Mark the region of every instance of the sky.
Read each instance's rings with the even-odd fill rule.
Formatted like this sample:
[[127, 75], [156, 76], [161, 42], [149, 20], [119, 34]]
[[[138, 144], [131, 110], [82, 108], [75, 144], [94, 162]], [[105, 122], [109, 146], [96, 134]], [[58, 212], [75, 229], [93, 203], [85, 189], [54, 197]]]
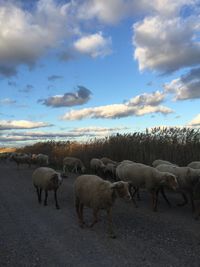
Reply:
[[0, 147], [29, 145], [39, 141], [53, 140], [60, 141], [72, 140], [81, 142], [118, 133], [131, 133], [155, 127], [200, 127], [200, 0], [143, 0], [139, 1], [133, 0], [29, 0], [0, 0]]

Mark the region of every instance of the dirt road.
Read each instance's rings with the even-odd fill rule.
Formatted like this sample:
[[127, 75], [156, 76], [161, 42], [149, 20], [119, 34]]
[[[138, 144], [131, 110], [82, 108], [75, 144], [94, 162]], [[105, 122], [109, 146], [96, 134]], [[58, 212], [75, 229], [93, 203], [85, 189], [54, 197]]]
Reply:
[[[138, 209], [134, 208], [133, 203], [127, 203], [121, 200], [116, 201], [113, 214], [114, 228], [117, 235], [117, 239], [108, 239], [106, 232], [106, 217], [103, 211], [100, 217], [101, 221], [91, 229], [80, 229], [78, 225], [73, 200], [73, 184], [75, 177], [66, 178], [58, 192], [58, 198], [61, 209], [56, 211], [54, 204], [53, 193], [49, 193], [49, 199], [47, 208], [38, 204], [35, 191], [32, 185], [31, 176], [34, 168], [30, 169], [24, 166], [20, 167], [19, 171], [14, 163], [0, 163], [0, 266], [46, 266], [88, 267], [93, 266], [118, 266], [122, 267], [127, 266], [167, 266], [200, 266], [200, 221], [195, 221], [192, 217], [190, 207], [186, 206], [181, 208], [176, 206], [176, 202], [181, 198], [174, 194], [169, 196], [173, 206], [170, 210], [161, 198], [157, 213], [151, 211], [150, 197], [147, 193], [143, 193]], [[87, 221], [91, 220], [91, 215], [90, 210], [85, 209]]]

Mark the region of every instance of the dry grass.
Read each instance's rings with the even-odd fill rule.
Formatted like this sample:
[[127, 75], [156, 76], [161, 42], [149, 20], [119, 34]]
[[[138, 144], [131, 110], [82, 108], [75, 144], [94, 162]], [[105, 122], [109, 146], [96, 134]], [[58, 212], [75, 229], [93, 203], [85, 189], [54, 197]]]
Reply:
[[80, 158], [88, 168], [90, 159], [95, 157], [99, 158], [105, 156], [117, 161], [121, 161], [127, 159], [151, 165], [152, 162], [156, 159], [161, 159], [168, 160], [181, 166], [183, 166], [194, 160], [200, 160], [200, 138], [199, 129], [181, 128], [167, 128], [163, 129], [159, 128], [154, 128], [150, 133], [147, 129], [145, 133], [137, 132], [123, 135], [119, 134], [101, 139], [96, 139], [90, 140], [82, 144], [80, 143], [67, 141], [65, 142], [54, 142], [56, 141], [41, 142], [31, 146], [27, 146], [19, 150], [22, 152], [49, 154], [51, 163], [57, 167], [61, 167], [63, 158], [66, 156], [74, 156]]

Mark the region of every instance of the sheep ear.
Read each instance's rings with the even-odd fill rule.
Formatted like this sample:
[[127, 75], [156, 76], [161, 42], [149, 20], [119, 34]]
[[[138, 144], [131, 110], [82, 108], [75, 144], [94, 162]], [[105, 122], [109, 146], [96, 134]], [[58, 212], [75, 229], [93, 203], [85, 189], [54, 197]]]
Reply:
[[51, 178], [51, 181], [55, 183], [59, 182], [58, 181], [58, 174], [54, 174]]
[[118, 182], [116, 182], [112, 183], [111, 188], [113, 188], [113, 189], [122, 187], [123, 183], [120, 181]]

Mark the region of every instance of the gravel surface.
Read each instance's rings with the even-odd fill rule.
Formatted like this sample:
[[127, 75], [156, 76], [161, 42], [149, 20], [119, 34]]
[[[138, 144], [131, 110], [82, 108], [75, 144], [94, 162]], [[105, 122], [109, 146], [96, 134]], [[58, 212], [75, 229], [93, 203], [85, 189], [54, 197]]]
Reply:
[[[62, 185], [58, 191], [58, 199], [61, 209], [56, 211], [53, 197], [53, 193], [49, 192], [48, 206], [39, 205], [37, 201], [37, 196], [32, 184], [31, 177], [34, 168], [29, 169], [25, 166], [21, 166], [19, 171], [14, 163], [0, 163], [0, 267], [9, 266], [65, 266], [69, 267], [112, 266], [154, 266], [184, 266], [191, 267], [193, 266], [200, 267], [200, 221], [194, 221], [189, 205], [184, 207], [177, 207], [176, 203], [182, 199], [176, 194], [167, 193], [174, 206], [170, 209], [162, 199], [160, 199], [157, 213], [151, 211], [151, 207], [150, 196], [143, 191], [141, 195], [142, 199], [139, 203], [139, 208], [134, 208], [132, 202], [127, 203], [120, 199], [116, 201], [113, 212], [114, 229], [117, 235], [117, 239], [109, 239], [106, 233], [106, 217], [104, 211], [100, 216], [100, 222], [91, 228], [79, 229], [73, 201], [73, 183], [75, 179], [74, 175], [65, 179]], [[92, 213], [86, 207], [84, 211], [87, 223], [92, 219]]]

